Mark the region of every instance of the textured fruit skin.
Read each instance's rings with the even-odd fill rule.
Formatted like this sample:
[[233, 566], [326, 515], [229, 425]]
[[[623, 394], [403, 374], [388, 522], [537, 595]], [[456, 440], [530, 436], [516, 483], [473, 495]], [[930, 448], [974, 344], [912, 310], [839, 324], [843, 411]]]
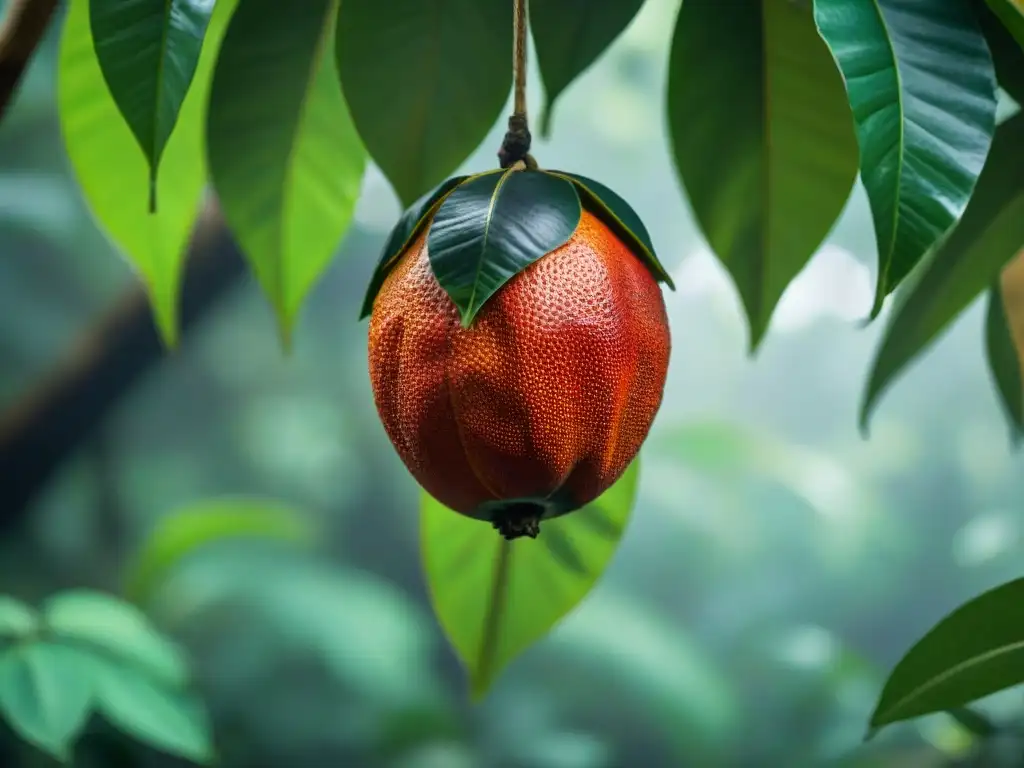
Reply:
[[474, 517], [490, 520], [494, 500], [559, 498], [545, 516], [555, 516], [590, 503], [620, 477], [640, 449], [662, 400], [670, 349], [670, 334], [661, 290], [648, 268], [598, 219], [585, 210], [571, 239], [512, 278], [484, 305], [469, 329], [461, 327], [457, 309], [435, 278], [428, 259], [426, 228], [401, 257], [376, 296], [369, 327], [369, 369], [375, 402], [386, 432], [409, 471], [429, 494], [452, 510]]

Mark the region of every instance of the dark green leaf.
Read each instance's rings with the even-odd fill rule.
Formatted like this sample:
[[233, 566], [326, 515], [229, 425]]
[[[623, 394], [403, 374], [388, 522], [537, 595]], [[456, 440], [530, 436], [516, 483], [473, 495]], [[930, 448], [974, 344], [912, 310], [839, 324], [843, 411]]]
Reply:
[[730, 272], [745, 307], [750, 329], [750, 349], [755, 350], [785, 289], [815, 253], [844, 207], [856, 177], [857, 147], [841, 79], [807, 9], [789, 0], [744, 0], [727, 4], [717, 0], [686, 0], [679, 14], [670, 57], [667, 107], [671, 139], [676, 165], [698, 222], [712, 249]]
[[203, 135], [203, 123], [209, 85], [222, 34], [238, 0], [218, 0], [211, 18], [196, 72], [164, 150], [157, 185], [160, 207], [156, 213], [149, 212], [150, 174], [148, 160], [122, 117], [104, 79], [90, 35], [88, 2], [74, 2], [69, 5], [61, 38], [58, 67], [58, 105], [64, 144], [73, 170], [85, 198], [100, 225], [139, 272], [149, 294], [158, 327], [167, 346], [176, 344], [178, 301], [183, 260], [206, 181]]
[[878, 279], [872, 317], [880, 311], [884, 300], [962, 216], [986, 159], [995, 125], [996, 86], [992, 60], [969, 3], [959, 0], [935, 3], [930, 0], [815, 0], [814, 11], [817, 25], [843, 72], [857, 128], [861, 174], [871, 204], [879, 257]]
[[338, 71], [353, 119], [367, 149], [406, 206], [451, 175], [487, 135], [501, 113], [511, 86], [512, 52], [512, 3], [472, 0], [344, 0], [339, 11], [336, 43]]
[[19, 640], [33, 635], [38, 629], [38, 617], [36, 612], [29, 606], [11, 597], [0, 595], [0, 642], [7, 640]]
[[1024, 305], [1024, 257], [1023, 249], [1003, 271], [1001, 278], [995, 281], [989, 290], [986, 326], [986, 349], [988, 365], [1008, 418], [1014, 442], [1019, 442], [1024, 436], [1024, 353]]
[[1018, 11], [1006, 0], [974, 0], [975, 11], [992, 56], [998, 81], [1002, 88], [1019, 103], [1024, 102], [1024, 13]]
[[235, 497], [226, 497], [205, 500], [189, 505], [162, 518], [147, 538], [125, 578], [126, 593], [133, 602], [144, 605], [180, 563], [201, 548], [218, 542], [243, 538], [273, 539], [306, 545], [312, 541], [313, 534], [306, 520], [293, 509], [277, 502], [262, 499]]
[[1002, 22], [1004, 26], [1016, 40], [1020, 46], [1024, 47], [1024, 4], [1019, 0], [987, 0], [989, 6]]
[[658, 280], [665, 283], [674, 290], [674, 285], [670, 277], [658, 259], [648, 231], [640, 218], [629, 204], [614, 191], [597, 181], [580, 175], [561, 171], [545, 171], [548, 173], [564, 177], [572, 181], [580, 193], [580, 197], [583, 207], [601, 219], [622, 238], [630, 243], [632, 247], [648, 264]]
[[30, 743], [64, 762], [69, 758], [69, 748], [86, 722], [92, 699], [92, 685], [83, 665], [82, 654], [73, 649], [52, 643], [19, 644], [0, 655], [0, 711], [13, 731]]
[[110, 93], [147, 159], [150, 169], [150, 210], [155, 211], [156, 177], [163, 151], [172, 132], [197, 67], [203, 40], [213, 3], [195, 0], [89, 0], [90, 23], [97, 59]]
[[963, 605], [941, 621], [916, 643], [897, 665], [887, 681], [870, 720], [873, 729], [892, 723], [935, 712], [953, 709], [1024, 682], [1024, 627], [1019, 608], [1024, 600], [1024, 579], [1018, 579], [989, 591]]
[[[589, 593], [616, 550], [635, 499], [640, 462], [635, 461], [619, 481], [593, 503], [573, 513], [544, 521], [538, 539], [503, 540], [488, 524], [454, 513], [424, 493], [421, 508], [421, 544], [426, 575], [435, 612], [448, 638], [468, 670], [473, 698], [483, 697], [503, 668], [525, 649], [543, 636]], [[589, 518], [600, 518], [596, 525]]]
[[907, 365], [931, 343], [990, 283], [1024, 243], [1024, 155], [1019, 151], [1024, 142], [1024, 114], [1018, 114], [999, 126], [989, 157], [972, 198], [960, 222], [900, 292], [871, 369], [861, 410], [861, 427], [866, 433], [870, 416], [881, 395]]
[[464, 327], [468, 327], [484, 303], [509, 280], [528, 266], [570, 240], [579, 223], [581, 208], [575, 186], [566, 180], [543, 172], [510, 170], [500, 174], [488, 174], [468, 180], [447, 196], [435, 215], [428, 234], [428, 255], [436, 278], [459, 309]]
[[550, 135], [550, 123], [554, 103], [564, 90], [581, 74], [592, 65], [629, 24], [641, 8], [644, 0], [532, 0], [529, 7], [530, 25], [541, 75], [545, 89], [545, 101], [540, 122], [540, 133], [546, 137]]
[[272, 0], [245, 0], [235, 13], [225, 35], [212, 86], [207, 127], [210, 171], [224, 215], [278, 316], [283, 339], [287, 341], [304, 298], [332, 258], [352, 218], [361, 187], [366, 157], [340, 92], [331, 54], [336, 0], [307, 0], [293, 5]]

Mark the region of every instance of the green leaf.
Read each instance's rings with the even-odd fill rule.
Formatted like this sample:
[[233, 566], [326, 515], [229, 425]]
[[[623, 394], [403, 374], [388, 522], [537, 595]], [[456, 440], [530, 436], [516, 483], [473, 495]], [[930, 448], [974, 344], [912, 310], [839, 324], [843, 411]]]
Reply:
[[870, 720], [872, 729], [918, 716], [955, 708], [1024, 682], [1024, 622], [1020, 617], [1019, 607], [1024, 599], [1024, 579], [1018, 579], [991, 590], [961, 606], [941, 621], [916, 643], [896, 666], [886, 683]]
[[296, 4], [284, 4], [276, 0], [245, 0], [233, 16], [223, 42], [212, 84], [207, 131], [210, 171], [224, 215], [277, 314], [283, 341], [287, 345], [300, 305], [333, 256], [351, 220], [360, 191], [366, 158], [338, 85], [331, 52], [336, 0], [305, 0]]
[[58, 106], [65, 147], [78, 182], [95, 218], [112, 240], [138, 271], [147, 289], [161, 335], [169, 347], [177, 342], [178, 301], [184, 257], [206, 180], [202, 128], [210, 77], [222, 34], [237, 0], [219, 0], [215, 6], [192, 84], [164, 149], [157, 184], [160, 207], [154, 214], [149, 211], [150, 172], [147, 158], [125, 123], [103, 77], [90, 34], [88, 2], [72, 2], [68, 8], [60, 46], [58, 68]]
[[969, 3], [959, 0], [935, 3], [930, 0], [814, 0], [814, 14], [819, 29], [844, 74], [849, 101], [853, 110], [860, 150], [860, 168], [873, 216], [880, 264], [872, 317], [879, 313], [884, 300], [962, 216], [985, 161], [995, 127], [996, 87], [992, 59]]
[[[1018, 346], [1014, 331], [1019, 335], [1024, 331], [1024, 283], [1024, 259], [1019, 254], [1004, 271], [1000, 279], [995, 280], [989, 290], [985, 335], [987, 362], [1010, 425], [1012, 438], [1016, 444], [1024, 437], [1024, 354], [1024, 342]], [[1024, 341], [1024, 335], [1019, 337]]]
[[987, 0], [988, 5], [1019, 44], [1024, 48], [1024, 4], [1019, 0]]
[[[679, 14], [670, 56], [667, 106], [670, 136], [677, 168], [699, 225], [714, 252], [729, 271], [741, 297], [749, 323], [751, 352], [758, 347], [782, 293], [820, 246], [845, 206], [856, 177], [857, 147], [841, 79], [825, 45], [817, 35], [811, 13], [790, 0], [744, 0], [738, 3], [723, 3], [718, 0], [686, 0]], [[717, 97], [724, 88], [730, 98]]]
[[213, 762], [214, 750], [211, 741], [211, 728], [205, 708], [194, 694], [179, 690], [169, 690], [106, 659], [97, 659], [92, 671], [98, 711], [114, 726], [138, 740], [169, 753], [200, 763]]
[[639, 468], [636, 460], [618, 482], [594, 502], [573, 513], [544, 521], [538, 539], [503, 540], [490, 526], [451, 511], [424, 493], [421, 508], [421, 548], [433, 607], [443, 629], [468, 671], [473, 698], [482, 698], [507, 663], [540, 638], [585, 597], [604, 570], [616, 550], [635, 499]]
[[581, 175], [560, 171], [545, 171], [550, 174], [568, 179], [575, 185], [579, 193], [583, 207], [598, 217], [621, 238], [629, 243], [634, 251], [643, 258], [650, 267], [657, 280], [665, 283], [674, 291], [674, 284], [671, 278], [658, 259], [648, 231], [640, 218], [629, 204], [613, 190], [597, 181]]
[[162, 518], [146, 540], [125, 577], [125, 593], [135, 604], [144, 605], [181, 562], [201, 548], [228, 539], [250, 538], [278, 540], [306, 545], [312, 542], [313, 534], [306, 520], [293, 509], [282, 504], [262, 499], [225, 497], [205, 500], [189, 505]]
[[337, 64], [343, 88], [356, 127], [369, 152], [406, 206], [448, 177], [474, 151], [495, 124], [505, 104], [511, 85], [512, 57], [512, 10], [510, 2], [480, 2], [476, 0], [389, 0], [343, 0], [338, 16], [336, 43]]
[[84, 672], [81, 655], [73, 649], [49, 642], [18, 645], [0, 655], [0, 711], [12, 729], [28, 742], [63, 762], [69, 758], [69, 748], [83, 727], [88, 717], [92, 700], [92, 689], [89, 678]]
[[392, 230], [383, 248], [365, 296], [359, 319], [362, 320], [371, 314], [375, 298], [395, 263], [397, 257], [405, 251], [411, 243], [421, 232], [444, 198], [469, 176], [456, 176], [448, 180], [420, 198], [404, 212]]
[[29, 606], [9, 596], [0, 595], [0, 642], [7, 640], [17, 640], [29, 637], [38, 632], [38, 617], [36, 612]]
[[202, 0], [89, 0], [89, 15], [96, 56], [109, 91], [147, 159], [150, 170], [150, 213], [156, 210], [156, 180], [162, 154], [174, 127], [196, 70], [204, 37], [213, 3]]
[[179, 648], [155, 629], [139, 609], [111, 596], [87, 590], [75, 590], [62, 593], [50, 599], [43, 607], [44, 622], [56, 638], [133, 665], [142, 673], [165, 685], [174, 686], [184, 685], [188, 677], [187, 662]]
[[980, 26], [986, 39], [993, 61], [998, 81], [1001, 87], [1019, 103], [1024, 101], [1024, 12], [1019, 12], [1006, 0], [974, 0], [974, 6]]
[[540, 120], [540, 132], [546, 139], [550, 134], [551, 115], [555, 101], [572, 82], [593, 64], [630, 23], [640, 10], [644, 0], [536, 0], [532, 0], [529, 7], [529, 21], [541, 75], [545, 90], [545, 101]]
[[500, 174], [487, 174], [467, 180], [446, 197], [431, 223], [427, 244], [430, 263], [437, 279], [459, 309], [464, 327], [469, 327], [483, 304], [509, 280], [528, 266], [568, 241], [578, 226], [581, 214], [580, 201], [574, 185], [565, 180], [543, 172], [510, 170]]
[[939, 335], [990, 283], [1024, 243], [1024, 156], [1020, 151], [1024, 138], [1024, 112], [1014, 116], [998, 127], [991, 151], [972, 198], [960, 222], [901, 291], [893, 309], [869, 375], [860, 415], [861, 427], [866, 434], [871, 413], [883, 393], [909, 363], [935, 340]]

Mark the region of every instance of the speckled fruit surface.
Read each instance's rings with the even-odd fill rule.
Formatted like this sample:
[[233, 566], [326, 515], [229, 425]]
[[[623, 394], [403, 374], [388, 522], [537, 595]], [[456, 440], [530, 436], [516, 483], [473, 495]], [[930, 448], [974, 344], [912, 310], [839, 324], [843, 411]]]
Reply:
[[598, 218], [585, 211], [570, 241], [517, 274], [486, 303], [469, 329], [461, 327], [457, 309], [433, 275], [427, 254], [427, 229], [410, 245], [385, 281], [375, 301], [369, 327], [369, 369], [376, 406], [387, 433], [406, 467], [428, 493], [453, 510], [487, 520], [496, 500], [559, 498], [548, 517], [587, 505], [615, 482], [635, 457], [661, 404], [669, 358], [670, 336], [662, 293], [649, 269]]

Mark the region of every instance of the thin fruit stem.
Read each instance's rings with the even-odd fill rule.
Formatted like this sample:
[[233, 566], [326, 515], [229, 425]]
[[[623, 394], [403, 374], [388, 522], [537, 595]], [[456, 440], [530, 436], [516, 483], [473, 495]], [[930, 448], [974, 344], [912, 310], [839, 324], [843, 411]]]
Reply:
[[501, 168], [506, 169], [522, 160], [528, 168], [536, 168], [536, 163], [529, 154], [531, 140], [526, 111], [526, 77], [527, 55], [526, 41], [528, 22], [528, 0], [513, 0], [513, 82], [514, 98], [513, 113], [508, 120], [508, 129], [498, 153]]

